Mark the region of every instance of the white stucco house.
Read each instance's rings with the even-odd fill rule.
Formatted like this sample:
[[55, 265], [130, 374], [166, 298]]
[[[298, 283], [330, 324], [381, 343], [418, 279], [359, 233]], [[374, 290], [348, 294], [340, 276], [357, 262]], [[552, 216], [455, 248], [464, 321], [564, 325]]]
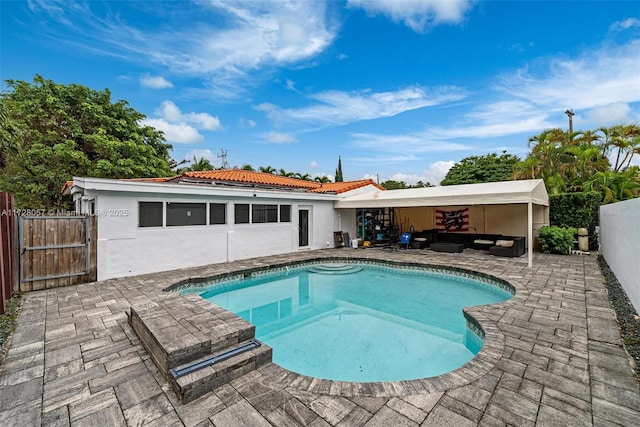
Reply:
[[353, 237], [364, 236], [366, 226], [373, 237], [385, 227], [395, 227], [395, 231], [436, 228], [437, 209], [469, 209], [469, 225], [476, 233], [494, 233], [526, 236], [530, 266], [532, 261], [533, 243], [537, 228], [548, 223], [548, 196], [542, 180], [533, 180], [400, 190], [386, 190], [371, 180], [364, 180], [324, 184], [265, 173], [233, 169], [192, 172], [169, 178], [121, 180], [78, 177], [67, 183], [63, 191], [75, 201], [76, 211], [97, 216], [97, 276], [100, 280], [300, 251], [334, 247], [334, 232], [340, 231]]
[[78, 177], [66, 184], [64, 192], [74, 198], [77, 212], [96, 215], [98, 232], [97, 253], [97, 279], [101, 280], [244, 259], [334, 246], [334, 230], [356, 234], [355, 209], [336, 210], [333, 204], [343, 196], [385, 190], [371, 180], [323, 184], [265, 173], [240, 170], [216, 170], [197, 172], [189, 172], [177, 177], [156, 179], [122, 180]]

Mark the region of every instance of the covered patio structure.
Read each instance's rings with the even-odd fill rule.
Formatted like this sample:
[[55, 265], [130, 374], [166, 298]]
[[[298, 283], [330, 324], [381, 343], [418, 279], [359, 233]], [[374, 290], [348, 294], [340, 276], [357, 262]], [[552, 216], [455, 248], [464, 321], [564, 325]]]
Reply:
[[526, 237], [528, 267], [532, 266], [534, 243], [538, 228], [549, 223], [549, 198], [543, 180], [537, 179], [423, 188], [380, 191], [370, 192], [347, 197], [335, 202], [334, 207], [338, 209], [393, 209], [396, 227], [401, 231], [408, 231], [411, 226], [416, 230], [438, 229], [438, 215], [443, 212], [455, 210], [464, 210], [469, 219], [463, 232], [483, 234], [499, 234]]

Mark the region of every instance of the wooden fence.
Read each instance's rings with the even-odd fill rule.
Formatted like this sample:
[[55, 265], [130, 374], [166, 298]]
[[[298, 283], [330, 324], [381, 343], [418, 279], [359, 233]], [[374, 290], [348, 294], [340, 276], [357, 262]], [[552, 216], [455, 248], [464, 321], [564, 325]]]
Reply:
[[95, 216], [68, 215], [35, 215], [18, 217], [18, 229], [20, 249], [20, 291], [39, 290], [95, 281], [97, 276], [97, 225]]
[[16, 271], [17, 263], [15, 258], [14, 221], [14, 200], [12, 195], [0, 191], [0, 315], [6, 311], [6, 301], [12, 297], [13, 289], [18, 285], [14, 281], [16, 277]]

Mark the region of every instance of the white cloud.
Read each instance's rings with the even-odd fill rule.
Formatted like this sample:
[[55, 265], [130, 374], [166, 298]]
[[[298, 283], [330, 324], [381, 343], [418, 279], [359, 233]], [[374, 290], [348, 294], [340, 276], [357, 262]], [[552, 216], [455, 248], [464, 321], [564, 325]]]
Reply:
[[469, 150], [472, 148], [463, 144], [450, 142], [440, 139], [435, 139], [433, 135], [428, 132], [423, 133], [405, 134], [383, 134], [361, 133], [351, 133], [352, 141], [353, 145], [360, 147], [369, 151], [389, 153], [395, 153], [402, 156], [403, 160], [407, 156], [414, 156], [415, 154], [439, 152], [445, 152]]
[[285, 85], [287, 89], [295, 92], [300, 93], [296, 87], [295, 86], [295, 82], [289, 79], [286, 79], [285, 81]]
[[141, 123], [163, 131], [167, 142], [172, 143], [195, 143], [203, 141], [205, 137], [198, 131], [201, 129], [212, 131], [218, 131], [223, 129], [218, 118], [207, 113], [182, 113], [178, 106], [171, 101], [165, 100], [154, 112], [155, 117], [144, 119]]
[[593, 129], [603, 125], [638, 120], [639, 114], [633, 111], [633, 103], [640, 102], [640, 76], [637, 72], [637, 65], [640, 61], [640, 40], [616, 47], [605, 45], [583, 53], [574, 58], [560, 57], [540, 59], [511, 74], [497, 76], [497, 83], [489, 92], [479, 95], [480, 101], [466, 113], [457, 117], [450, 124], [426, 126], [424, 134], [434, 139], [453, 140], [460, 138], [491, 138], [522, 134], [532, 135], [553, 127], [567, 127], [567, 120], [564, 111], [570, 108], [575, 111], [574, 128]]
[[[69, 2], [65, 0], [33, 1], [29, 5], [34, 12], [46, 14], [52, 19], [65, 24], [65, 40], [74, 48], [145, 63], [149, 62], [165, 66], [176, 73], [202, 77], [208, 80], [208, 89], [218, 96], [232, 98], [240, 96], [248, 86], [266, 77], [257, 72], [270, 72], [273, 67], [288, 65], [313, 58], [327, 48], [336, 36], [338, 26], [326, 9], [327, 3], [320, 1], [280, 1], [211, 0], [194, 2], [187, 12], [181, 2], [164, 3], [162, 13], [171, 18], [156, 29], [151, 29], [136, 21], [127, 22], [124, 13], [116, 18], [90, 2]], [[43, 36], [61, 39], [52, 25]]]
[[463, 90], [456, 87], [439, 87], [430, 89], [415, 85], [392, 92], [374, 92], [366, 90], [348, 92], [342, 91], [327, 91], [318, 93], [311, 96], [312, 101], [316, 103], [309, 106], [296, 109], [292, 108], [282, 108], [270, 103], [264, 103], [257, 106], [258, 110], [265, 112], [270, 119], [278, 124], [287, 123], [305, 123], [322, 126], [329, 125], [334, 126], [364, 120], [391, 117], [404, 112], [429, 106], [433, 106], [459, 100], [465, 97]]
[[401, 22], [413, 30], [419, 32], [423, 32], [434, 26], [445, 23], [454, 24], [464, 21], [465, 15], [472, 7], [475, 2], [474, 0], [380, 0], [373, 1], [362, 0], [349, 0], [348, 5], [353, 8], [361, 8], [371, 15], [383, 14], [395, 22]]
[[258, 3], [250, 1], [211, 1], [199, 3], [203, 6], [203, 16], [213, 12], [220, 17], [212, 24], [203, 19], [189, 31], [181, 30], [180, 37], [187, 41], [177, 48], [175, 42], [164, 40], [168, 47], [156, 42], [152, 54], [154, 60], [167, 66], [178, 72], [210, 77], [209, 86], [217, 96], [231, 98], [243, 93], [247, 85], [263, 78], [259, 72], [268, 72], [274, 67], [292, 64], [312, 58], [326, 49], [335, 38], [336, 28], [327, 18], [325, 3], [318, 1], [304, 2], [262, 1]]
[[144, 87], [155, 89], [162, 89], [169, 88], [173, 87], [173, 84], [162, 76], [151, 76], [148, 75], [140, 77], [140, 84]]
[[289, 134], [276, 132], [270, 132], [263, 135], [263, 138], [267, 141], [271, 143], [278, 144], [283, 144], [292, 143], [296, 141], [295, 137]]
[[196, 113], [194, 112], [183, 114], [177, 105], [171, 101], [166, 100], [162, 102], [160, 107], [154, 111], [154, 114], [170, 122], [179, 122], [189, 124], [201, 129], [213, 131], [218, 131], [223, 129], [218, 117], [210, 115], [209, 113]]
[[415, 185], [420, 181], [425, 184], [429, 183], [433, 185], [439, 185], [446, 175], [449, 170], [455, 163], [454, 161], [438, 161], [433, 163], [419, 174], [395, 173], [387, 179], [400, 182], [404, 182], [409, 185]]
[[517, 100], [510, 101], [498, 101], [481, 105], [472, 110], [451, 126], [447, 127], [433, 126], [429, 127], [425, 133], [433, 138], [440, 138], [445, 140], [459, 138], [489, 138], [524, 133], [535, 133], [547, 128], [553, 128], [556, 124], [550, 121], [548, 112], [528, 102]]
[[638, 119], [633, 117], [633, 111], [630, 106], [630, 105], [624, 102], [617, 102], [612, 104], [596, 107], [586, 112], [588, 122], [593, 123], [597, 123], [601, 126], [604, 126], [631, 122]]
[[635, 18], [627, 18], [627, 19], [620, 21], [614, 22], [614, 23], [610, 25], [609, 29], [612, 31], [622, 31], [635, 27], [640, 27], [640, 20]]
[[451, 168], [456, 163], [453, 161], [438, 161], [431, 164], [427, 170], [423, 171], [423, 175], [425, 178], [422, 182], [429, 182], [434, 185], [438, 185], [446, 175]]
[[538, 107], [564, 109], [571, 108], [575, 110], [592, 108], [621, 101], [629, 103], [640, 101], [640, 76], [637, 71], [640, 60], [640, 39], [618, 47], [604, 46], [584, 53], [576, 59], [553, 58], [536, 73], [525, 68], [512, 75], [503, 77], [497, 89], [506, 95], [527, 101]]
[[308, 167], [311, 169], [315, 169], [319, 167], [319, 163], [316, 161], [313, 160], [308, 163]]
[[184, 159], [192, 161], [194, 157], [197, 159], [203, 158], [209, 160], [213, 164], [218, 161], [217, 155], [209, 149], [194, 149], [189, 151], [185, 154]]
[[330, 181], [334, 181], [335, 180], [335, 176], [332, 174], [322, 173], [318, 173], [316, 174], [312, 174], [313, 178], [320, 177], [327, 177]]
[[142, 121], [142, 125], [150, 126], [162, 131], [163, 131], [167, 142], [172, 143], [195, 143], [200, 142], [205, 138], [194, 127], [184, 123], [171, 123], [161, 118], [147, 118]]
[[256, 122], [252, 120], [248, 120], [247, 123], [249, 127], [253, 128], [257, 126], [257, 123]]

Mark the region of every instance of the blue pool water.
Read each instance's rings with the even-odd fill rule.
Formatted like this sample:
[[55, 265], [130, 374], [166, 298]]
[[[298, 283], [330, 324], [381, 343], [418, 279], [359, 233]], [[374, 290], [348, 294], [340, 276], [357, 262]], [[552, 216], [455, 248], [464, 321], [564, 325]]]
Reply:
[[235, 313], [256, 326], [256, 338], [273, 347], [273, 361], [286, 369], [305, 375], [326, 379], [362, 382], [404, 380], [436, 376], [458, 368], [473, 358], [482, 347], [482, 340], [468, 328], [462, 312], [462, 307], [488, 304], [508, 300], [512, 294], [495, 286], [472, 279], [425, 271], [384, 267], [364, 264], [344, 264], [335, 263], [306, 267], [239, 281], [220, 283], [211, 286], [200, 296]]

